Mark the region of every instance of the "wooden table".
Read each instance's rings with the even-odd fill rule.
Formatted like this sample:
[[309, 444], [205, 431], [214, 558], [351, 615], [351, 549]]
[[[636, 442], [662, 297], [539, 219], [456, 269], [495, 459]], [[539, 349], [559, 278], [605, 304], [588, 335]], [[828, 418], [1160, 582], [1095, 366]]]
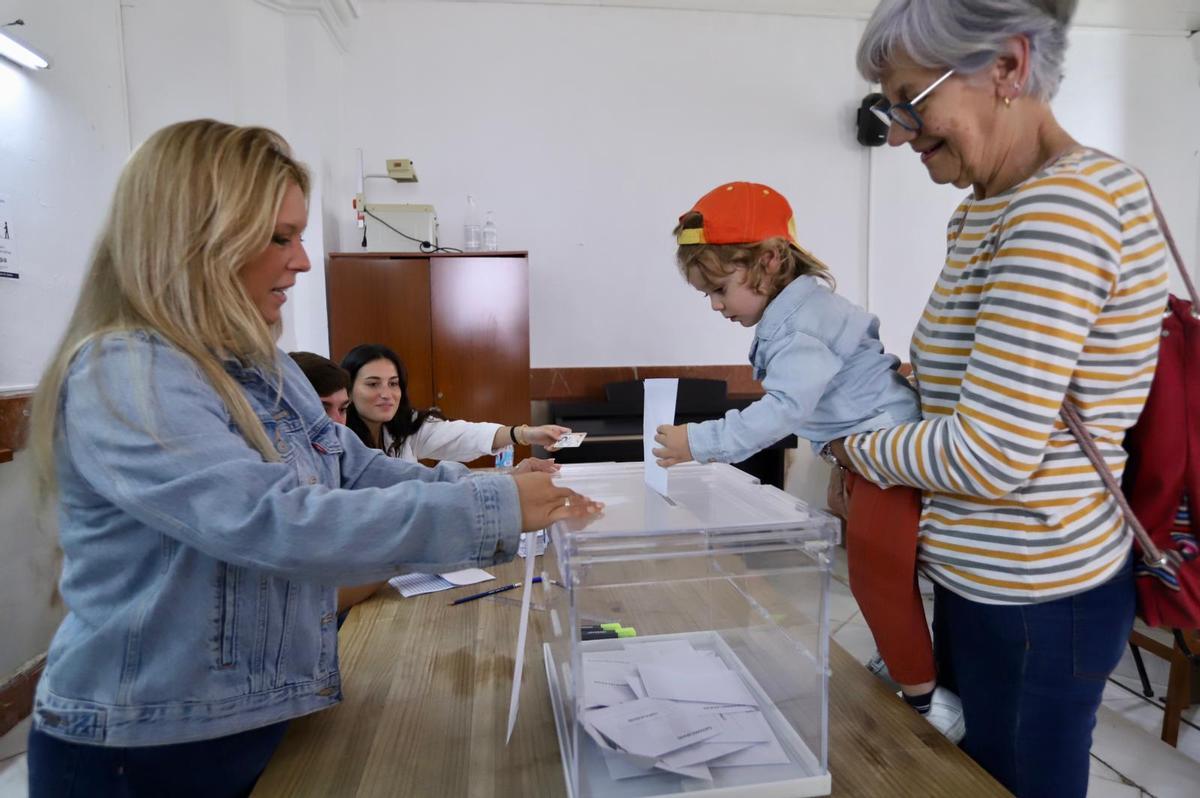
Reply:
[[[454, 607], [447, 606], [452, 596], [469, 594], [471, 588], [404, 599], [390, 589], [353, 609], [339, 636], [345, 702], [337, 707], [294, 721], [253, 795], [355, 798], [374, 796], [414, 796], [420, 798], [539, 798], [565, 795], [565, 785], [542, 655], [544, 613], [531, 612], [520, 712], [510, 745], [504, 743], [519, 607], [512, 599], [519, 591], [504, 594], [511, 600], [485, 599]], [[830, 764], [834, 796], [936, 796], [981, 798], [1010, 795], [993, 778], [912, 711], [834, 642], [830, 659]], [[520, 562], [492, 569], [500, 583], [521, 580]]]

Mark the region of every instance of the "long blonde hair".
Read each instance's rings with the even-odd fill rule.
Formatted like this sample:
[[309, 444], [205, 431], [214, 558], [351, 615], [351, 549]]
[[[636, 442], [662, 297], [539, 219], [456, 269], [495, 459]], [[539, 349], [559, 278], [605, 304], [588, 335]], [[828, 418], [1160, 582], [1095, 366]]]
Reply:
[[242, 436], [269, 461], [279, 457], [239, 386], [222, 365], [222, 358], [233, 357], [276, 374], [274, 331], [264, 320], [239, 279], [240, 268], [269, 245], [286, 189], [293, 182], [309, 197], [308, 170], [293, 158], [287, 142], [275, 132], [261, 127], [239, 127], [207, 119], [177, 123], [157, 131], [134, 152], [120, 174], [109, 215], [98, 239], [79, 298], [63, 338], [39, 384], [31, 405], [30, 446], [37, 468], [39, 492], [44, 499], [56, 491], [54, 447], [62, 388], [73, 358], [88, 343], [110, 333], [146, 331], [160, 336], [192, 358], [223, 402]]

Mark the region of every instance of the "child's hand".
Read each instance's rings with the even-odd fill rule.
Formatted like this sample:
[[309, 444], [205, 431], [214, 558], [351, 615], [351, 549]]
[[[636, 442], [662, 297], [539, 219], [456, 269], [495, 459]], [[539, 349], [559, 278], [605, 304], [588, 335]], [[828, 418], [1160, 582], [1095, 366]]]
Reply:
[[662, 425], [657, 428], [657, 433], [654, 440], [661, 446], [652, 450], [657, 459], [657, 464], [664, 467], [668, 467], [693, 460], [690, 448], [687, 431], [687, 425]]

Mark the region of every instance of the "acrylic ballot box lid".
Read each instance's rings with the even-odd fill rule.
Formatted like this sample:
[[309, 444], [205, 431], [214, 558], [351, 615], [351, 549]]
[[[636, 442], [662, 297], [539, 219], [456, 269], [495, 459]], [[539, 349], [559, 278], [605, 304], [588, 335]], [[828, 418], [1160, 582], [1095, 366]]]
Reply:
[[642, 463], [595, 463], [563, 466], [554, 482], [606, 504], [601, 517], [560, 522], [551, 527], [552, 535], [584, 545], [608, 538], [662, 536], [693, 532], [710, 534], [778, 531], [789, 533], [779, 538], [837, 541], [841, 527], [831, 515], [809, 508], [805, 502], [771, 486], [761, 484], [756, 478], [727, 464], [684, 464], [670, 469], [668, 496], [662, 496], [644, 484]]
[[[554, 481], [606, 505], [602, 516], [555, 523], [542, 566], [547, 577], [537, 594], [544, 601], [548, 621], [543, 652], [568, 794], [572, 798], [653, 798], [682, 794], [766, 798], [828, 795], [828, 597], [831, 556], [841, 525], [831, 516], [726, 464], [688, 464], [671, 468], [666, 497], [645, 485], [641, 462], [565, 465]], [[633, 636], [598, 629], [615, 621]]]

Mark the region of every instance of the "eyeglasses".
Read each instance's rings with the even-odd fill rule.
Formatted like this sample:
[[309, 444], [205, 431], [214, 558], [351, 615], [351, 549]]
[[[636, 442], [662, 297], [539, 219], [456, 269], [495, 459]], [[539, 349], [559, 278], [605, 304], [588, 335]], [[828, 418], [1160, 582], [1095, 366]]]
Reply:
[[890, 126], [893, 121], [905, 129], [914, 133], [920, 133], [923, 127], [923, 121], [914, 107], [928, 97], [937, 87], [954, 74], [955, 70], [951, 69], [940, 77], [910, 101], [892, 106], [886, 98], [881, 100], [871, 107], [870, 111], [885, 124]]

